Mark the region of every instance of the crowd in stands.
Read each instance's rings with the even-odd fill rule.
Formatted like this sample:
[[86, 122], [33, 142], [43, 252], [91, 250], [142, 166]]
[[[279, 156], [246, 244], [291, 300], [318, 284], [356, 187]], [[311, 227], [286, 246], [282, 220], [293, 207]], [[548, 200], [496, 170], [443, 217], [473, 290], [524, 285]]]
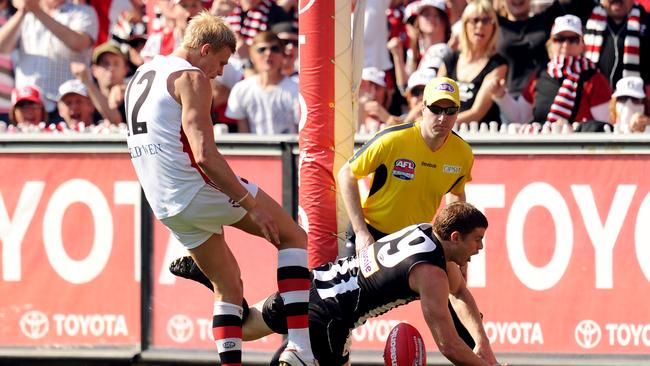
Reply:
[[[650, 0], [365, 0], [363, 73], [358, 93], [359, 114], [357, 132], [373, 133], [384, 127], [414, 121], [421, 115], [423, 86], [435, 76], [447, 76], [458, 81], [462, 103], [456, 129], [460, 131], [506, 131], [518, 133], [571, 132], [650, 132], [650, 68], [640, 66], [650, 61]], [[261, 135], [297, 133], [299, 117], [298, 0], [0, 0], [0, 132], [68, 131], [125, 131], [124, 92], [137, 67], [158, 55], [167, 55], [179, 46], [189, 20], [204, 9], [225, 18], [237, 35], [238, 47], [222, 75], [213, 80], [213, 122], [219, 131], [249, 133]]]

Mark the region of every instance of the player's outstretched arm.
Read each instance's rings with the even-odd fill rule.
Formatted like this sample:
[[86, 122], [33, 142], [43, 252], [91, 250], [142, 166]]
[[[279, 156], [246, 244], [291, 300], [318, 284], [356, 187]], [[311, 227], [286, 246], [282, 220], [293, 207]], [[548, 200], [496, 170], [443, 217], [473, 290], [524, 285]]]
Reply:
[[419, 264], [410, 271], [409, 282], [411, 288], [420, 294], [422, 312], [427, 323], [441, 353], [453, 363], [471, 366], [485, 366], [490, 364], [476, 355], [462, 340], [458, 335], [454, 327], [452, 319], [447, 307], [447, 301], [449, 294], [449, 287], [446, 273], [441, 268], [428, 264]]
[[449, 281], [450, 293], [449, 299], [453, 307], [459, 318], [474, 340], [476, 344], [474, 351], [477, 355], [491, 364], [497, 363], [496, 358], [491, 348], [489, 340], [485, 332], [479, 310], [475, 300], [467, 287], [459, 266], [455, 263], [447, 262], [447, 273]]

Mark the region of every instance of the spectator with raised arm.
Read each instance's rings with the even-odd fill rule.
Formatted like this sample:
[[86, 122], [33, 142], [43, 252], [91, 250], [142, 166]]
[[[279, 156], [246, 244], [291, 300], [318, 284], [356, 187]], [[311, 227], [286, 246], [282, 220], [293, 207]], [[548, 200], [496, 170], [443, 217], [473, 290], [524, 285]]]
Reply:
[[[386, 44], [391, 53], [395, 67], [396, 81], [397, 87], [402, 96], [406, 91], [406, 87], [410, 76], [406, 72], [404, 57], [403, 56], [404, 52], [402, 47], [402, 43], [399, 38], [394, 37]], [[445, 59], [451, 56], [452, 50], [446, 43], [438, 43], [429, 47], [422, 56], [417, 67], [417, 70], [428, 68], [435, 70], [437, 72]]]
[[[124, 108], [124, 96], [126, 85], [126, 79], [128, 71], [128, 61], [125, 55], [117, 45], [111, 42], [107, 42], [96, 47], [93, 52], [91, 71], [103, 96], [107, 98], [108, 106], [111, 112], [112, 117], [103, 116], [114, 123], [125, 122], [126, 118]], [[120, 118], [114, 115], [117, 113]]]
[[145, 9], [144, 0], [129, 0], [134, 5], [130, 11], [122, 11], [117, 17], [117, 19], [110, 29], [110, 40], [114, 42], [124, 53], [127, 60], [128, 75], [132, 75], [136, 68], [144, 62], [140, 53], [147, 41], [146, 17], [144, 17]]
[[71, 65], [71, 70], [77, 79], [83, 83], [94, 106], [104, 119], [113, 124], [118, 124], [126, 121], [124, 106], [124, 94], [126, 86], [125, 79], [127, 71], [126, 58], [119, 48], [114, 44], [107, 42], [95, 48], [92, 59], [93, 63], [91, 70], [88, 69], [85, 64], [74, 62]]
[[629, 76], [620, 79], [616, 84], [616, 89], [612, 96], [610, 104], [610, 117], [609, 121], [617, 131], [624, 133], [644, 132], [650, 124], [650, 101], [648, 100], [644, 90], [644, 82], [640, 77], [634, 76]]
[[419, 69], [412, 73], [405, 88], [404, 96], [406, 97], [407, 105], [407, 111], [398, 116], [391, 114], [380, 106], [375, 100], [375, 106], [370, 105], [366, 107], [367, 103], [363, 105], [377, 116], [373, 118], [379, 118], [383, 121], [378, 127], [388, 127], [408, 122], [419, 121], [422, 115], [423, 101], [423, 93], [425, 85], [436, 76], [436, 71], [430, 68]]
[[91, 63], [91, 48], [95, 41], [98, 31], [98, 20], [93, 8], [86, 5], [78, 5], [66, 0], [14, 0], [17, 11], [0, 30], [0, 51], [6, 53], [16, 50], [15, 79], [17, 88], [27, 85], [36, 85], [43, 91], [46, 110], [52, 114], [56, 107], [55, 103], [58, 87], [65, 81], [74, 77], [69, 68], [71, 62]]

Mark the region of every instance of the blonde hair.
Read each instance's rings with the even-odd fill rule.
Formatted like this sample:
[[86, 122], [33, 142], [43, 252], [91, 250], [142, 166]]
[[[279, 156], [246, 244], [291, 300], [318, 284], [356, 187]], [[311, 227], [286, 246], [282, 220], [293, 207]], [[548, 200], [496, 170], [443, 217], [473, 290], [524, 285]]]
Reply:
[[186, 49], [197, 49], [206, 44], [211, 45], [214, 51], [219, 51], [227, 46], [234, 53], [236, 49], [236, 38], [234, 33], [223, 19], [204, 10], [200, 13], [191, 19], [184, 35], [182, 43], [182, 47]]
[[468, 3], [462, 15], [462, 30], [460, 36], [460, 42], [459, 46], [461, 53], [466, 53], [472, 51], [478, 51], [472, 49], [466, 29], [470, 18], [475, 15], [486, 14], [492, 19], [493, 31], [491, 35], [486, 48], [481, 50], [484, 56], [491, 57], [496, 53], [497, 44], [499, 39], [499, 27], [496, 12], [490, 0], [473, 0]]

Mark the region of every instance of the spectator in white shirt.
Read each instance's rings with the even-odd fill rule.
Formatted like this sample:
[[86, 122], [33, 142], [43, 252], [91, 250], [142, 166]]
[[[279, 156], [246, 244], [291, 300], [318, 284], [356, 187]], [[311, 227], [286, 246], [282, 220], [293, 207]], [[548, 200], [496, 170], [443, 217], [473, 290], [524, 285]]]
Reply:
[[46, 110], [51, 113], [55, 110], [55, 102], [58, 88], [64, 81], [73, 78], [69, 65], [74, 62], [90, 63], [92, 46], [98, 34], [98, 19], [95, 11], [91, 6], [74, 4], [68, 0], [24, 0], [15, 2], [17, 11], [0, 30], [0, 52], [7, 53], [17, 49], [15, 68], [16, 74], [15, 80], [17, 88], [28, 85], [36, 85], [43, 91]]
[[290, 134], [297, 133], [299, 119], [298, 84], [281, 73], [284, 60], [284, 49], [280, 40], [273, 32], [260, 32], [254, 38], [251, 47], [251, 60], [257, 73], [237, 83], [231, 90], [225, 116], [238, 120], [238, 131], [261, 135], [278, 134]]

